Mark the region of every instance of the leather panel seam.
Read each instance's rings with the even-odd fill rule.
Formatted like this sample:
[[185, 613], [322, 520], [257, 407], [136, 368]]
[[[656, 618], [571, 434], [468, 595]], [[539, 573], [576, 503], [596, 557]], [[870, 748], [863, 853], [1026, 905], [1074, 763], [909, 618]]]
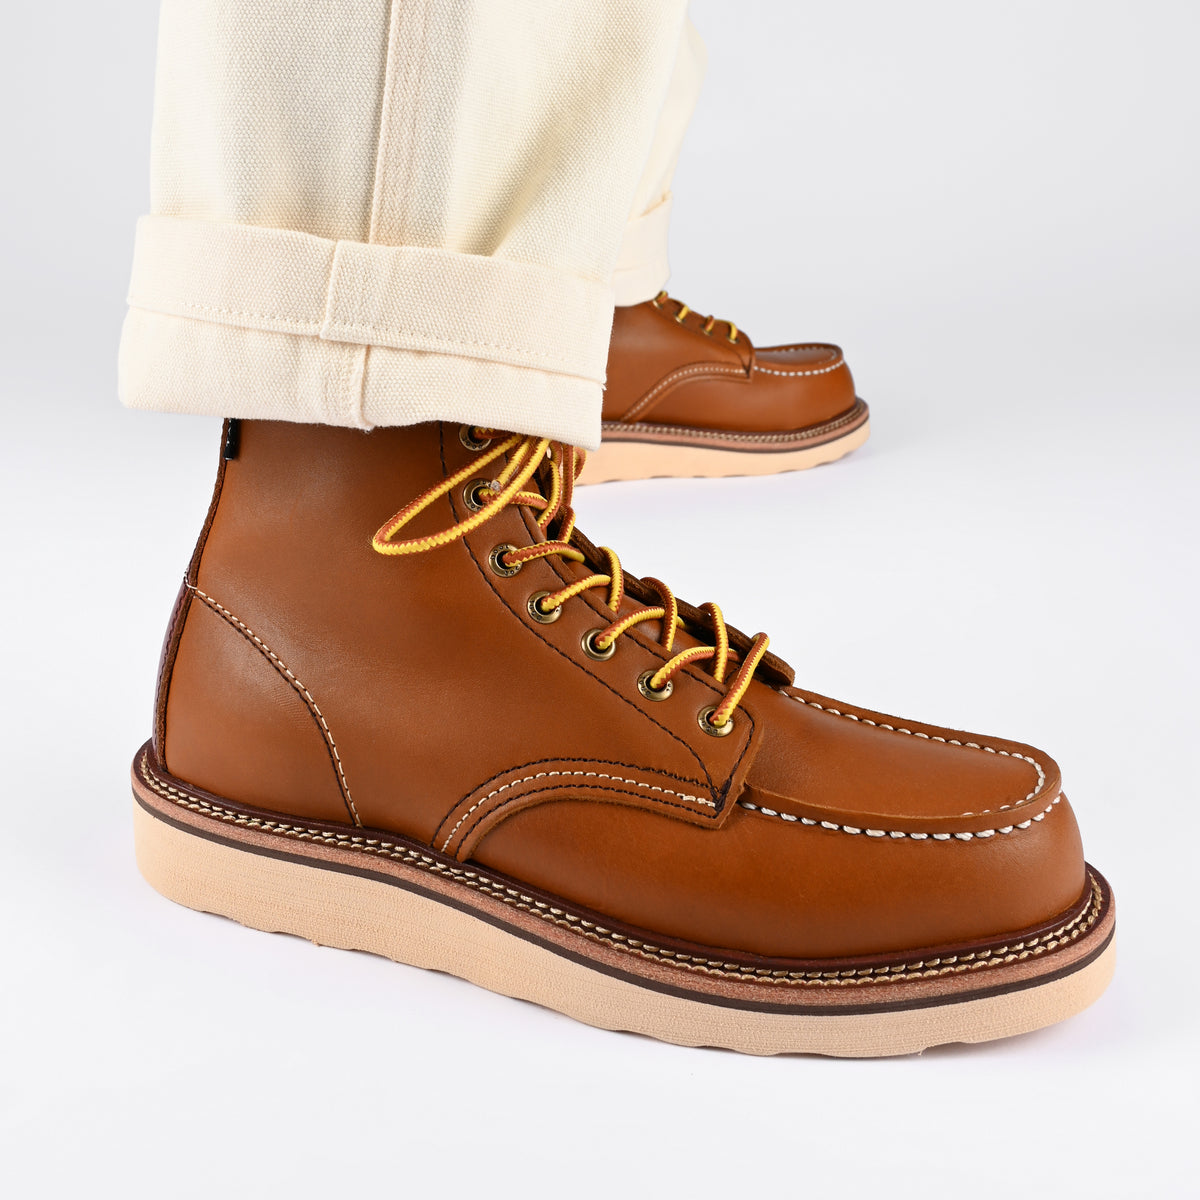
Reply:
[[187, 588], [208, 607], [229, 624], [244, 638], [255, 646], [300, 697], [318, 724], [337, 774], [339, 789], [354, 824], [361, 826], [362, 822], [354, 803], [339, 751], [326, 718], [308, 688], [304, 685], [271, 648], [231, 612], [197, 586], [189, 583]]
[[[621, 778], [610, 773], [592, 770], [551, 770], [534, 772], [520, 779], [512, 780], [494, 788], [472, 805], [447, 836], [443, 849], [453, 837], [457, 829], [468, 816], [491, 798], [524, 783], [551, 777], [577, 777], [605, 779], [657, 791], [715, 809], [717, 804], [711, 799], [692, 795], [642, 781]], [[690, 783], [703, 786], [703, 781], [690, 779], [637, 764], [615, 762], [611, 760], [551, 758], [535, 761], [497, 773], [478, 787], [460, 798], [442, 820], [430, 841], [436, 843], [442, 829], [453, 814], [478, 791], [509, 775], [551, 763], [568, 761], [626, 770], [637, 770], [683, 783]]]
[[717, 364], [699, 364], [676, 369], [664, 377], [638, 400], [618, 419], [619, 423], [636, 423], [640, 418], [665, 391], [688, 378], [698, 375], [719, 375], [748, 377], [748, 373], [742, 368]]
[[172, 611], [166, 635], [164, 639], [162, 656], [156, 684], [153, 734], [157, 752], [166, 760], [166, 716], [173, 673], [184, 626], [191, 601], [191, 594], [185, 577]]
[[[713, 810], [712, 815], [716, 816], [717, 808], [715, 801], [700, 797], [679, 794], [657, 786], [593, 772], [547, 772], [544, 776], [591, 776], [602, 779], [613, 779], [614, 783], [646, 788], [669, 795], [679, 795], [682, 800], [692, 801]], [[485, 821], [493, 817], [511, 804], [560, 790], [561, 785], [548, 784], [507, 798], [476, 819], [464, 833], [461, 840], [464, 845], [471, 833]], [[624, 786], [613, 786], [586, 782], [579, 784], [580, 792], [607, 792], [636, 799], [647, 799], [654, 803], [687, 812], [696, 812], [685, 804], [655, 797], [647, 797]], [[510, 787], [515, 787], [542, 777], [537, 775], [519, 780], [493, 792], [478, 802], [459, 818], [440, 848], [443, 852], [447, 852], [458, 830], [474, 811], [496, 795]]]

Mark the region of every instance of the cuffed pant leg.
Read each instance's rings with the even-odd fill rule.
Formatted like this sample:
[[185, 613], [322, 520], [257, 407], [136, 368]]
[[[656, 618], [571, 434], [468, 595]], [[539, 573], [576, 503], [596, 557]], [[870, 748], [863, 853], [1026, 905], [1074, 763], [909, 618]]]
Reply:
[[120, 362], [121, 399], [134, 407], [360, 426], [458, 419], [595, 446], [618, 256], [629, 215], [637, 204], [681, 44], [684, 0], [295, 0], [165, 0], [162, 11], [152, 162], [151, 213], [139, 226]]
[[639, 304], [654, 297], [666, 284], [669, 276], [668, 237], [672, 198], [671, 185], [685, 134], [698, 100], [706, 69], [706, 50], [698, 32], [690, 21], [685, 24], [663, 107], [623, 236], [613, 280], [615, 304], [622, 306]]

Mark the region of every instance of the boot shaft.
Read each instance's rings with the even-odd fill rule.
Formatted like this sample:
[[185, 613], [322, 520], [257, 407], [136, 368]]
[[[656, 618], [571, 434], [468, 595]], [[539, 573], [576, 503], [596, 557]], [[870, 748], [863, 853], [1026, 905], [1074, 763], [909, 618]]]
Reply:
[[[479, 458], [479, 448], [455, 426], [431, 425], [370, 431], [270, 422], [243, 422], [231, 456], [222, 460], [213, 503], [169, 632], [159, 692], [156, 752], [168, 771], [218, 795], [236, 795], [252, 806], [308, 819], [387, 828], [429, 842], [468, 832], [479, 813], [497, 802], [529, 803], [583, 788], [705, 825], [725, 819], [730, 789], [749, 765], [754, 719], [740, 715], [731, 736], [713, 739], [697, 723], [697, 714], [721, 701], [724, 689], [697, 670], [677, 673], [669, 704], [639, 690], [639, 681], [669, 659], [650, 631], [626, 633], [609, 660], [597, 661], [584, 648], [585, 637], [613, 620], [601, 597], [584, 591], [548, 622], [530, 609], [531, 598], [563, 587], [588, 569], [544, 559], [526, 563], [515, 574], [496, 570], [496, 547], [527, 547], [546, 539], [527, 506], [505, 505], [472, 534], [426, 553], [398, 558], [375, 552], [371, 537], [404, 502]], [[432, 534], [472, 515], [472, 491], [497, 471], [494, 463], [422, 511], [404, 531], [407, 538]], [[460, 815], [476, 805], [466, 829]]]

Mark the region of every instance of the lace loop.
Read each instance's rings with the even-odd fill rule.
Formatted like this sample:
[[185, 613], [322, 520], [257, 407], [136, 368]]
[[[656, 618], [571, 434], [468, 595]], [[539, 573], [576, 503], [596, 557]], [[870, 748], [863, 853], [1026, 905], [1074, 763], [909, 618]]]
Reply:
[[[498, 509], [514, 499], [536, 471], [550, 441], [511, 434], [490, 450], [412, 501], [376, 532], [372, 539], [372, 547], [381, 554], [404, 555], [426, 552], [460, 539], [490, 519]], [[400, 530], [431, 504], [477, 474], [479, 469], [507, 454], [511, 449], [513, 453], [504, 469], [494, 481], [490, 496], [479, 496], [480, 509], [470, 517], [433, 535], [397, 542], [392, 540]]]

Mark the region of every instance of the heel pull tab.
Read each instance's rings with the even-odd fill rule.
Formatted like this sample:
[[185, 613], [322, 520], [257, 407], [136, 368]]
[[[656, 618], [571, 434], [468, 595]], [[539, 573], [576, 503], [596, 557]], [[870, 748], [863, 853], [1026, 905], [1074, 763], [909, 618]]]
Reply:
[[230, 418], [226, 422], [223, 447], [223, 460], [228, 461], [235, 460], [238, 456], [240, 445], [241, 421], [237, 418]]

